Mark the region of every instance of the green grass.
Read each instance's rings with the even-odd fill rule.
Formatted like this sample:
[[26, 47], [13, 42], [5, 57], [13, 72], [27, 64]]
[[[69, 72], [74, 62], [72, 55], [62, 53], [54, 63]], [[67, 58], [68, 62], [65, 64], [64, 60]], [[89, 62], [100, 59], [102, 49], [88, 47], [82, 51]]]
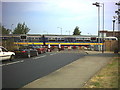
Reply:
[[92, 79], [87, 82], [83, 88], [120, 88], [119, 83], [120, 85], [120, 75], [118, 73], [118, 67], [120, 67], [120, 57], [116, 56], [114, 57], [113, 58], [110, 62], [109, 62], [107, 66], [103, 68], [100, 72], [95, 75]]

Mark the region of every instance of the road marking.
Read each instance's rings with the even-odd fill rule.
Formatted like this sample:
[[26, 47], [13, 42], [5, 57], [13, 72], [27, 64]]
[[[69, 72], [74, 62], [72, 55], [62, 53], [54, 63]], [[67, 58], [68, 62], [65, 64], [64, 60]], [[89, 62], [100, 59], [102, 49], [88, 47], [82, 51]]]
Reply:
[[37, 59], [41, 58], [46, 57], [46, 55], [42, 55], [44, 56], [41, 56], [33, 58], [33, 59]]
[[44, 56], [40, 56], [42, 57], [46, 57], [46, 55], [42, 55]]
[[49, 55], [54, 55], [58, 53], [53, 53]]
[[3, 66], [15, 64], [24, 62], [24, 60], [20, 60], [22, 61], [18, 61], [10, 63], [0, 65], [1, 66]]
[[1, 64], [0, 66], [2, 67], [2, 66], [6, 64]]
[[18, 61], [11, 63], [5, 64], [7, 65], [16, 64], [17, 63], [21, 63], [25, 61], [23, 60], [19, 61]]
[[38, 59], [42, 57], [36, 57], [32, 59]]

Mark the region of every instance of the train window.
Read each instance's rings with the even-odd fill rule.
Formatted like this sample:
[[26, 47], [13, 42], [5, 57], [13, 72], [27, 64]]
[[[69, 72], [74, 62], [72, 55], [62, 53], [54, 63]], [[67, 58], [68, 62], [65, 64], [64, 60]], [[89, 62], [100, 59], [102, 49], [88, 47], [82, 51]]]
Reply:
[[90, 40], [83, 40], [86, 42], [90, 42]]
[[55, 40], [48, 40], [51, 41], [55, 42]]
[[38, 39], [40, 38], [36, 38], [34, 39]]
[[84, 38], [81, 38], [81, 40], [84, 40]]
[[83, 42], [83, 40], [75, 40], [78, 42]]
[[63, 41], [65, 40], [60, 40]]
[[30, 39], [34, 39], [36, 38], [32, 38]]
[[49, 40], [55, 40], [55, 38], [49, 38]]
[[20, 36], [21, 39], [27, 39], [27, 36], [25, 34], [24, 36]]
[[96, 40], [96, 37], [91, 37], [91, 40]]
[[107, 38], [105, 38], [105, 40], [110, 40]]
[[54, 39], [57, 40], [57, 38]]
[[47, 38], [50, 40], [52, 38]]
[[114, 37], [112, 40], [116, 40]]
[[59, 40], [60, 40], [60, 38], [56, 38]]

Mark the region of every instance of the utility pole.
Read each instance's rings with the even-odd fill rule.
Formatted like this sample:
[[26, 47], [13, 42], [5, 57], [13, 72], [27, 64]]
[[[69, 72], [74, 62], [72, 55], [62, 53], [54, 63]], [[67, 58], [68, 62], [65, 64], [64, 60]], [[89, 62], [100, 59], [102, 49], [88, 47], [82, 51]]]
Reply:
[[[117, 13], [118, 17], [118, 32], [120, 32], [119, 29], [120, 31], [120, 1], [114, 5], [118, 5], [118, 10], [114, 12]], [[120, 47], [119, 49], [120, 45], [120, 35], [118, 35], [118, 48], [117, 46], [118, 50], [119, 53], [120, 49]]]
[[[96, 2], [97, 3], [93, 3], [92, 5], [96, 5], [97, 8], [98, 6], [98, 43], [100, 43], [100, 33], [99, 35], [100, 31], [99, 33], [100, 27], [100, 3]], [[98, 51], [100, 51], [100, 45], [98, 45]]]
[[[104, 3], [99, 3], [97, 2], [92, 4], [97, 6], [95, 7], [98, 7], [98, 43], [100, 43], [100, 31], [99, 33], [100, 27], [100, 6], [101, 8], [100, 4], [102, 4], [103, 8], [103, 27], [102, 40], [103, 45], [102, 46], [102, 53], [104, 53]], [[100, 52], [100, 45], [98, 45], [98, 49]]]
[[104, 53], [104, 3], [100, 3], [103, 5], [103, 27], [102, 40], [103, 43], [102, 48], [102, 53]]
[[61, 32], [61, 36], [62, 34], [62, 28], [61, 27], [57, 27], [58, 28], [60, 28]]
[[70, 31], [65, 31], [69, 33], [70, 36]]
[[13, 34], [12, 28], [13, 30], [12, 26], [15, 24], [12, 24], [11, 27], [10, 33]]
[[115, 31], [114, 33], [115, 25], [115, 19], [111, 20], [113, 21], [113, 38], [115, 35]]

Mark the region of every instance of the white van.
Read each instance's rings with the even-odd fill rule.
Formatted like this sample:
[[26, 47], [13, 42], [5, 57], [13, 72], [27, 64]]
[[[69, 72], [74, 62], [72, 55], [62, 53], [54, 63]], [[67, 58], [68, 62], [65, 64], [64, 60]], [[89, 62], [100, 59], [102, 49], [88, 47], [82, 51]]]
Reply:
[[8, 51], [7, 49], [1, 46], [0, 47], [0, 61], [3, 60], [13, 60], [15, 55], [15, 53], [13, 52]]

